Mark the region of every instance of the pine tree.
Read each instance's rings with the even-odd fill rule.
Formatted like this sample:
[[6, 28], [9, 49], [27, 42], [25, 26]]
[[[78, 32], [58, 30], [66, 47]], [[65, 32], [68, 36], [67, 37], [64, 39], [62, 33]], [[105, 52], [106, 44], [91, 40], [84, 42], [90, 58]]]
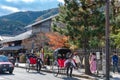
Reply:
[[120, 44], [119, 46], [120, 41], [119, 37], [120, 33], [120, 25], [119, 27], [120, 23], [120, 1], [118, 0], [112, 0], [110, 6], [111, 4], [110, 8], [111, 12], [110, 13], [111, 17], [110, 15], [111, 26], [110, 31], [111, 29], [110, 33], [111, 31], [110, 39], [110, 43], [112, 48], [120, 48]]
[[[104, 8], [103, 3], [103, 2], [99, 0], [92, 1], [90, 0], [64, 0], [65, 2], [65, 4], [64, 5], [60, 4], [60, 11], [59, 16], [54, 20], [56, 21], [53, 26], [54, 26], [53, 30], [58, 32], [67, 36], [69, 36], [70, 40], [73, 44], [77, 45], [82, 48], [84, 48], [85, 58], [85, 72], [86, 74], [90, 74], [89, 65], [88, 57], [89, 53], [88, 55], [87, 50], [89, 47], [89, 41], [93, 39], [94, 37], [101, 38], [103, 37], [104, 33], [105, 15], [104, 17], [103, 11], [104, 13], [103, 6]], [[101, 34], [98, 33], [102, 32], [101, 33]]]

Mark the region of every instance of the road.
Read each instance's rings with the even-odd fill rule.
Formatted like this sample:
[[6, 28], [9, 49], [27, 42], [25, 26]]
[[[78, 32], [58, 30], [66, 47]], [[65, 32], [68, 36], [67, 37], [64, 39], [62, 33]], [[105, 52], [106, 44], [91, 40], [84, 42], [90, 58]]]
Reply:
[[0, 80], [87, 80], [89, 79], [85, 79], [76, 77], [71, 78], [64, 75], [59, 75], [58, 77], [54, 77], [52, 73], [48, 73], [44, 72], [37, 73], [37, 72], [33, 70], [29, 72], [26, 72], [26, 70], [22, 68], [15, 68], [13, 74], [6, 73], [2, 74], [0, 74]]

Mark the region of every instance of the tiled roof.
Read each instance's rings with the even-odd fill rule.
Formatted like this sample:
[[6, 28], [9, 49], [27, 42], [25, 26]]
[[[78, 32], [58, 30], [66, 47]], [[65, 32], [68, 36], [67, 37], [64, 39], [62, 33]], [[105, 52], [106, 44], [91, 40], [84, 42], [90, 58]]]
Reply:
[[23, 33], [13, 37], [6, 39], [5, 39], [1, 41], [0, 42], [1, 43], [10, 42], [14, 41], [23, 40], [30, 37], [32, 34], [32, 30], [30, 30], [28, 31]]
[[36, 25], [44, 22], [57, 16], [59, 15], [57, 14], [52, 16], [51, 16], [47, 18], [36, 22], [25, 27], [25, 28], [29, 28]]
[[10, 36], [0, 36], [0, 40], [8, 39], [9, 38], [13, 38]]

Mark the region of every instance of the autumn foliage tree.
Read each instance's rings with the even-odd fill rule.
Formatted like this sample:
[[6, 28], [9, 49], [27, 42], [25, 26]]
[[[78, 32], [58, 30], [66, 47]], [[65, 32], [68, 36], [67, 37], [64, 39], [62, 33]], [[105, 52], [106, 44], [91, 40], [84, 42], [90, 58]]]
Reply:
[[63, 35], [61, 35], [58, 33], [46, 33], [47, 38], [48, 36], [49, 41], [50, 42], [48, 42], [52, 49], [54, 50], [58, 48], [65, 47], [69, 47], [68, 42], [67, 44], [68, 40], [68, 37]]

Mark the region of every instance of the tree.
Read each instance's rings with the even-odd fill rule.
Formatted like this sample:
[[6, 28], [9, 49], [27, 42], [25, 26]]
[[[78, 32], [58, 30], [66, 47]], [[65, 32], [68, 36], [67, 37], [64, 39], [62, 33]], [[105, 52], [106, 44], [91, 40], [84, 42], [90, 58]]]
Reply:
[[[86, 74], [90, 74], [89, 65], [88, 57], [89, 53], [88, 55], [87, 50], [89, 47], [89, 43], [91, 43], [91, 39], [92, 41], [95, 36], [96, 38], [97, 36], [98, 40], [103, 38], [104, 33], [105, 31], [104, 27], [105, 17], [103, 12], [105, 11], [101, 8], [103, 8], [103, 4], [105, 4], [101, 1], [97, 0], [93, 1], [89, 0], [64, 0], [65, 2], [65, 4], [64, 5], [60, 4], [60, 11], [59, 16], [53, 21], [55, 21], [53, 25], [53, 30], [58, 32], [67, 36], [69, 36], [69, 42], [70, 42], [78, 46], [80, 47], [78, 48], [84, 48], [85, 56], [85, 72]], [[99, 34], [100, 33], [102, 34]]]
[[109, 15], [111, 15], [110, 20], [111, 20], [111, 24], [110, 33], [111, 31], [110, 39], [111, 47], [114, 48], [120, 48], [120, 44], [119, 46], [120, 41], [119, 38], [120, 40], [119, 34], [120, 36], [120, 25], [119, 27], [120, 23], [120, 1], [118, 0], [112, 0], [111, 3], [111, 8], [110, 6], [111, 10], [111, 14]]
[[64, 47], [68, 47], [67, 40], [68, 42], [68, 37], [64, 36], [65, 35], [61, 35], [58, 33], [47, 33], [46, 36], [48, 37], [49, 41], [50, 42], [48, 42], [52, 49], [54, 50], [58, 48]]
[[120, 48], [120, 33], [120, 29], [118, 30], [119, 32], [116, 34], [112, 34], [110, 35], [111, 39], [111, 47], [118, 48]]

